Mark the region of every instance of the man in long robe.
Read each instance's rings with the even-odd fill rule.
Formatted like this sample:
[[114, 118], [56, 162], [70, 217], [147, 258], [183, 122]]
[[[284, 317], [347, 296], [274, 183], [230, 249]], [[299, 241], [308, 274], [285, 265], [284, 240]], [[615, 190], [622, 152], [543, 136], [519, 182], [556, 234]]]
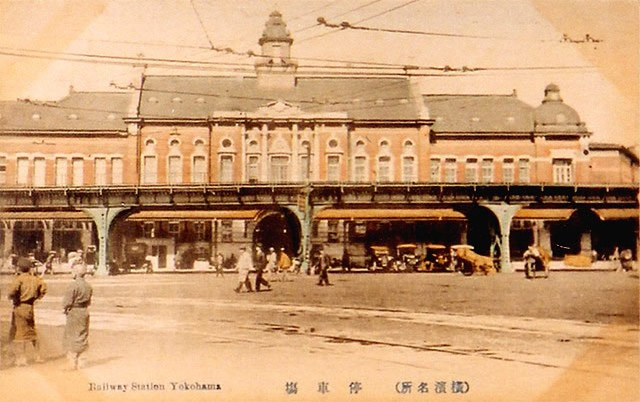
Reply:
[[87, 270], [85, 264], [77, 264], [73, 266], [74, 274], [74, 280], [66, 290], [64, 295], [63, 302], [64, 313], [66, 314], [66, 321], [63, 346], [70, 364], [70, 368], [74, 370], [80, 368], [84, 365], [85, 361], [83, 354], [88, 348], [89, 344], [88, 342], [90, 315], [88, 309], [91, 302], [92, 294], [92, 288], [85, 279]]
[[253, 268], [252, 259], [250, 254], [243, 245], [240, 249], [241, 253], [238, 259], [237, 265], [238, 273], [238, 286], [233, 290], [238, 294], [241, 290], [243, 285], [247, 287], [248, 292], [253, 292], [250, 280], [249, 279], [249, 273]]
[[268, 289], [272, 289], [269, 283], [263, 276], [265, 267], [267, 263], [265, 255], [260, 246], [256, 246], [255, 262], [256, 276], [255, 283], [255, 287], [256, 291], [260, 291], [262, 285], [267, 286]]
[[26, 345], [30, 343], [33, 347], [36, 362], [41, 362], [38, 338], [35, 325], [34, 306], [35, 301], [43, 297], [47, 291], [47, 287], [44, 281], [40, 278], [31, 274], [32, 262], [26, 258], [19, 258], [17, 262], [17, 266], [20, 272], [18, 276], [13, 280], [9, 287], [8, 297], [13, 303], [13, 309], [9, 340], [13, 342], [16, 359], [15, 363], [19, 366], [23, 366], [27, 364], [26, 351]]

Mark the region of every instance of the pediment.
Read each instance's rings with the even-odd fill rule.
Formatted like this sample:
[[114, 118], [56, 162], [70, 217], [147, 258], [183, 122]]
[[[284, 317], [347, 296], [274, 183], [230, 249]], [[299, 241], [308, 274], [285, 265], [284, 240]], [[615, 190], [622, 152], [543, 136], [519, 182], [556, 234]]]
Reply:
[[278, 101], [273, 101], [259, 108], [256, 112], [258, 115], [267, 116], [279, 116], [283, 117], [288, 116], [294, 116], [299, 115], [303, 113], [299, 106], [293, 104], [282, 100], [276, 100]]

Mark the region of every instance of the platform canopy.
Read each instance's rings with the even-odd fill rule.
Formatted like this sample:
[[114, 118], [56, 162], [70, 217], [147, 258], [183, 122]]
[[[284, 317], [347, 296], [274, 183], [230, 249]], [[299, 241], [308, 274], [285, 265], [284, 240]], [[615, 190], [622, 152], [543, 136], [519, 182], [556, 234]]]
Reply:
[[594, 209], [595, 213], [603, 220], [615, 220], [630, 219], [634, 219], [638, 220], [640, 216], [640, 210], [638, 209], [627, 208], [611, 209]]
[[126, 219], [133, 220], [202, 220], [225, 219], [238, 219], [251, 220], [256, 218], [260, 212], [259, 210], [155, 210], [151, 211], [140, 211], [132, 214]]
[[81, 211], [0, 211], [0, 220], [45, 220], [49, 219], [62, 220], [91, 220], [91, 216]]
[[346, 208], [342, 209], [336, 208], [328, 208], [322, 210], [315, 214], [314, 219], [322, 219], [331, 220], [335, 219], [352, 220], [447, 220], [455, 219], [457, 220], [466, 219], [465, 215], [460, 212], [447, 208], [443, 208], [399, 209], [381, 209], [377, 208], [373, 209], [363, 208], [358, 209], [354, 208]]
[[522, 208], [515, 213], [514, 219], [530, 219], [553, 220], [567, 220], [575, 210], [571, 208], [556, 209], [550, 208]]

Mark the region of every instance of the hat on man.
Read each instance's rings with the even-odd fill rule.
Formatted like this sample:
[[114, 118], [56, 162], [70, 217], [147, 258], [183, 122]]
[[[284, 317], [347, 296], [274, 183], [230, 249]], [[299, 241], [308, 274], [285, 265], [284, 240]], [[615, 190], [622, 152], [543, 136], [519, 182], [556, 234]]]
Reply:
[[275, 251], [274, 247], [269, 247], [269, 251]]
[[32, 262], [28, 258], [20, 257], [17, 262], [17, 266], [21, 273], [22, 272], [27, 272], [31, 269], [32, 265]]

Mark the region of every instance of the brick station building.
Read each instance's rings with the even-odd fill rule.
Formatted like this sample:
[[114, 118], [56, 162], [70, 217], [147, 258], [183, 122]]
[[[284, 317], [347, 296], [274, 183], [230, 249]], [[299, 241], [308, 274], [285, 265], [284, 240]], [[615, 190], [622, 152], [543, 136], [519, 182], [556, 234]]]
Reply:
[[[612, 186], [637, 186], [638, 157], [621, 145], [590, 142], [591, 133], [576, 111], [562, 101], [560, 88], [553, 83], [541, 89], [541, 103], [535, 107], [520, 101], [515, 93], [499, 95], [422, 94], [411, 78], [303, 76], [290, 54], [293, 42], [280, 13], [271, 13], [259, 42], [263, 50], [252, 76], [143, 76], [141, 88], [133, 92], [73, 92], [57, 102], [0, 102], [0, 185], [5, 187], [50, 188], [156, 186], [178, 187], [188, 185], [227, 184], [239, 185], [302, 183], [340, 183], [347, 187], [373, 183], [430, 183], [446, 185], [469, 184]], [[505, 231], [493, 210], [477, 205], [381, 206], [377, 204], [318, 208], [307, 221], [304, 213], [288, 208], [248, 208], [235, 204], [223, 209], [135, 208], [115, 220], [109, 235], [109, 260], [125, 261], [128, 243], [145, 243], [156, 270], [191, 269], [219, 251], [229, 259], [241, 244], [283, 247], [291, 254], [302, 253], [307, 245], [326, 244], [330, 255], [339, 259], [345, 249], [361, 264], [370, 245], [472, 243], [481, 254], [495, 253], [496, 246], [508, 249], [516, 261], [530, 243], [550, 249], [556, 258], [593, 250], [604, 256], [616, 249], [631, 248], [637, 256], [638, 239], [637, 202], [633, 208], [560, 206], [548, 208], [523, 207], [511, 214]], [[65, 251], [97, 244], [95, 222], [82, 211], [26, 211], [4, 206], [0, 213], [0, 259], [15, 253]]]

